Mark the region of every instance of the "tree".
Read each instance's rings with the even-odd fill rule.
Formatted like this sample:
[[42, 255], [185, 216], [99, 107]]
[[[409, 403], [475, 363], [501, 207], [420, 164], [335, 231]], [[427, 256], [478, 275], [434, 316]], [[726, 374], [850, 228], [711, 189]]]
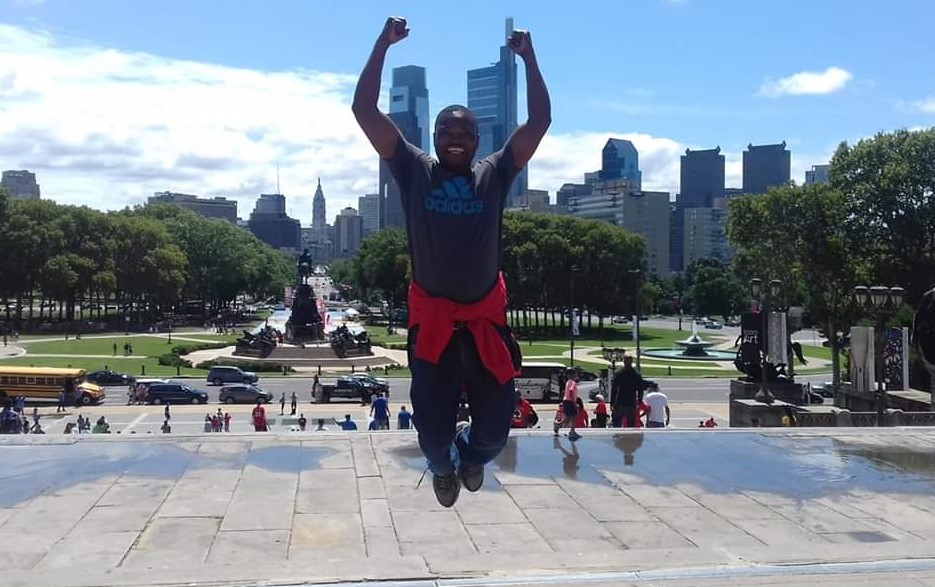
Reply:
[[410, 274], [410, 262], [408, 252], [408, 244], [405, 232], [398, 229], [387, 229], [373, 233], [363, 240], [354, 261], [360, 274], [370, 291], [376, 291], [386, 300], [391, 308], [395, 307], [406, 298]]
[[726, 319], [741, 312], [745, 306], [748, 299], [744, 286], [732, 272], [729, 267], [722, 265], [718, 260], [706, 259], [694, 263], [686, 270], [686, 282], [688, 283], [687, 298], [696, 313], [700, 315], [720, 315]]
[[914, 303], [935, 283], [935, 128], [916, 131], [899, 130], [889, 133], [880, 133], [871, 139], [861, 140], [854, 147], [842, 142], [832, 159], [830, 178], [832, 187], [841, 192], [846, 201], [846, 223], [847, 237], [869, 262], [869, 269], [875, 283], [905, 286], [907, 302]]
[[847, 225], [849, 214], [845, 195], [827, 184], [799, 187], [772, 188], [766, 195], [737, 199], [731, 203], [727, 221], [729, 239], [739, 250], [735, 259], [738, 272], [748, 277], [759, 276], [767, 280], [780, 277], [785, 291], [803, 292], [805, 305], [811, 318], [831, 344], [835, 384], [839, 379], [839, 362], [844, 336], [857, 317], [851, 299], [852, 289], [865, 274], [863, 258], [857, 252], [856, 244], [849, 238]]

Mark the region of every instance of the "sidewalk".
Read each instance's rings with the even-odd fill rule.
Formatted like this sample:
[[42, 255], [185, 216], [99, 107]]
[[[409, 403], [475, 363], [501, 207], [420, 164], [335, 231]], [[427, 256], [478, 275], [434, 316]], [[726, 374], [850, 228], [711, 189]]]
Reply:
[[463, 492], [456, 507], [445, 511], [434, 501], [430, 475], [415, 489], [423, 468], [421, 455], [412, 433], [244, 434], [160, 437], [96, 436], [0, 436], [0, 534], [8, 537], [0, 551], [0, 586], [239, 585], [411, 580], [411, 586], [546, 583], [553, 585], [846, 585], [861, 577], [862, 584], [935, 585], [935, 429], [796, 429], [617, 432], [589, 430], [577, 444], [539, 432], [517, 434], [489, 469], [482, 492]]

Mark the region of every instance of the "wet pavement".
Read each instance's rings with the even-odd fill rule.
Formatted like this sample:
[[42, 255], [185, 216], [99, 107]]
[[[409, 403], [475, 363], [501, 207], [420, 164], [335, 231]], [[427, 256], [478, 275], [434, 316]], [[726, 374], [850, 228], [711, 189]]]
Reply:
[[[927, 429], [804, 430], [588, 432], [576, 443], [545, 433], [519, 432], [488, 468], [483, 489], [476, 495], [463, 491], [456, 507], [445, 510], [433, 498], [430, 475], [416, 488], [425, 466], [413, 433], [242, 434], [164, 437], [90, 436], [0, 437], [0, 534], [19, 537], [0, 550], [0, 585], [106, 585], [342, 581], [576, 574], [612, 573], [623, 584], [654, 576], [680, 581], [677, 569], [729, 569], [733, 572], [767, 566], [848, 564], [935, 558], [935, 431]], [[744, 583], [735, 575], [728, 583]]]

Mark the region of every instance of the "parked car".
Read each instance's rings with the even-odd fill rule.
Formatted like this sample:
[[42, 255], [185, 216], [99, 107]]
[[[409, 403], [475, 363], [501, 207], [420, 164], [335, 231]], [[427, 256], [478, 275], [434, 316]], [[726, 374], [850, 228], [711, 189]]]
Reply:
[[273, 394], [265, 391], [261, 388], [255, 385], [249, 384], [237, 384], [221, 387], [219, 394], [219, 402], [228, 404], [239, 403], [255, 403], [258, 399], [264, 403], [270, 403], [273, 399]]
[[617, 316], [613, 318], [612, 323], [614, 324], [625, 325], [629, 323], [629, 319], [627, 317], [621, 316]]
[[121, 385], [128, 385], [135, 379], [131, 376], [111, 370], [99, 370], [88, 373], [83, 379], [87, 382], [102, 386]]
[[338, 377], [335, 384], [322, 384], [323, 397], [321, 401], [330, 402], [332, 398], [353, 399], [368, 403], [375, 394], [379, 392], [379, 388], [365, 378], [356, 377], [352, 375]]
[[731, 327], [737, 327], [741, 326], [741, 324], [739, 320], [733, 318], [729, 318], [725, 323], [726, 326]]
[[206, 392], [194, 389], [187, 385], [182, 383], [153, 383], [148, 386], [146, 397], [147, 404], [170, 404], [179, 403], [206, 404], [208, 401], [208, 396]]
[[713, 329], [717, 330], [723, 328], [722, 324], [718, 322], [713, 320], [710, 320], [705, 323], [704, 328], [707, 329]]
[[206, 378], [207, 383], [219, 386], [226, 383], [243, 383], [248, 384], [258, 382], [258, 375], [254, 372], [244, 371], [238, 367], [234, 366], [212, 366]]

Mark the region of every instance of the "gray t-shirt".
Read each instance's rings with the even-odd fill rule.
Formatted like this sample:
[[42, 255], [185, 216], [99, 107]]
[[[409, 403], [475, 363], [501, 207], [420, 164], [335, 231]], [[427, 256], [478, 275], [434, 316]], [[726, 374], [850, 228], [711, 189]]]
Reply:
[[507, 146], [474, 164], [470, 176], [458, 175], [444, 169], [437, 160], [401, 138], [388, 164], [400, 189], [412, 261], [414, 281], [433, 296], [439, 296], [463, 303], [475, 302], [488, 293], [496, 281], [500, 266], [503, 209], [508, 191], [519, 170], [515, 166], [511, 148]]

